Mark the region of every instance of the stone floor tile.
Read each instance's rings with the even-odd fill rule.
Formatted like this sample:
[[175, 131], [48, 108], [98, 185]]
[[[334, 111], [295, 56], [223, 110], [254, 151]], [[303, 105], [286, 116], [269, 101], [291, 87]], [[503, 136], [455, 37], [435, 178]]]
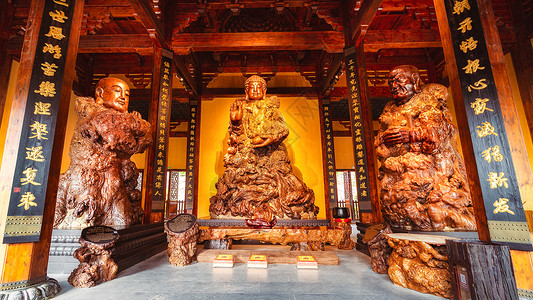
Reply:
[[428, 299], [443, 299], [438, 297], [421, 293], [394, 285], [386, 275], [374, 273], [371, 268], [369, 257], [356, 251], [346, 251], [330, 248], [339, 256], [340, 262], [339, 266], [320, 265], [318, 270], [297, 269], [295, 265], [269, 265], [267, 269], [248, 269], [246, 264], [235, 264], [234, 268], [213, 268], [211, 264], [196, 263], [183, 267], [171, 266], [168, 262], [166, 251], [158, 254], [122, 272], [113, 280], [88, 289], [74, 288], [67, 283], [68, 274], [50, 274], [49, 276], [58, 280], [63, 290], [55, 299], [64, 300], [83, 300], [110, 299], [129, 300], [146, 299], [155, 300], [178, 299], [227, 299], [231, 300], [246, 299], [303, 299], [307, 300], [318, 299], [360, 299], [365, 300]]

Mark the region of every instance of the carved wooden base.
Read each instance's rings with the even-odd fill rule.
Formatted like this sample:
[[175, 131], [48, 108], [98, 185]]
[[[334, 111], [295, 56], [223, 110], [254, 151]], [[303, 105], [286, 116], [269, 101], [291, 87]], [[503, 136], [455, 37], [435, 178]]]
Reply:
[[394, 249], [388, 260], [389, 266], [388, 273], [390, 278], [395, 284], [421, 292], [428, 293], [442, 297], [449, 298], [452, 296], [451, 280], [447, 258], [444, 237], [439, 241], [436, 240], [436, 236], [432, 236], [430, 240], [417, 239], [416, 237], [412, 239], [408, 236], [424, 236], [422, 235], [398, 234], [389, 234], [388, 243]]
[[169, 242], [168, 249], [168, 255], [170, 264], [174, 266], [185, 266], [190, 264], [196, 261], [197, 249], [197, 244], [199, 227], [196, 222], [190, 229], [180, 233], [176, 233], [169, 230], [165, 222], [165, 231], [167, 234], [167, 238]]
[[386, 234], [392, 233], [392, 232], [389, 226], [383, 223], [368, 227], [363, 238], [363, 242], [367, 244], [368, 246], [371, 258], [371, 263], [373, 271], [382, 274], [387, 274], [389, 266], [388, 259], [393, 249], [388, 245]]
[[43, 276], [42, 281], [35, 283], [28, 281], [17, 282], [4, 284], [0, 284], [0, 299], [30, 299], [35, 300], [48, 299], [52, 298], [60, 292], [61, 288], [57, 280], [49, 277]]
[[74, 252], [74, 257], [80, 261], [79, 267], [72, 271], [71, 275], [69, 276], [68, 281], [72, 286], [83, 288], [92, 287], [101, 283], [115, 278], [119, 267], [111, 257], [113, 251], [114, 241], [106, 244], [96, 244], [85, 241], [83, 238], [80, 238], [81, 247]]
[[271, 229], [256, 229], [233, 227], [201, 227], [198, 243], [208, 240], [232, 239], [239, 240], [255, 240], [277, 244], [285, 245], [289, 244], [293, 245], [294, 250], [323, 250], [323, 245], [328, 244], [338, 246], [344, 243], [346, 238], [347, 230], [339, 228], [319, 227], [275, 227]]
[[342, 241], [338, 246], [339, 249], [344, 250], [351, 250], [355, 248], [356, 244], [351, 238], [352, 230], [351, 224], [343, 222], [334, 222], [334, 226], [337, 228], [344, 230], [344, 236]]

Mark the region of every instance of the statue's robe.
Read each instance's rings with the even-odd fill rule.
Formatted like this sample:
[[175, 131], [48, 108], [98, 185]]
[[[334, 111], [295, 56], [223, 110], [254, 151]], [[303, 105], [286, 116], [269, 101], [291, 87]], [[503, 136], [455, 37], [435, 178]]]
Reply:
[[[446, 103], [448, 92], [444, 86], [437, 84], [423, 85], [421, 92], [416, 94], [406, 103], [398, 105], [393, 101], [387, 103], [379, 119], [381, 127], [376, 138], [377, 155], [381, 165], [379, 172], [382, 211], [385, 219], [393, 227], [411, 230], [437, 231], [458, 229], [475, 230], [475, 219], [464, 164], [455, 144], [455, 130]], [[383, 135], [398, 128], [408, 129], [410, 136], [410, 142], [397, 144], [388, 148], [383, 142]]]
[[[238, 99], [243, 105], [243, 116], [240, 123], [234, 125], [230, 120], [228, 148], [224, 160], [225, 171], [216, 184], [217, 194], [210, 199], [210, 212], [212, 217], [219, 218], [237, 218], [242, 217], [269, 220], [273, 218], [315, 219], [318, 212], [318, 207], [314, 205], [314, 193], [305, 183], [294, 175], [283, 140], [288, 136], [289, 131], [279, 110], [280, 103], [278, 97], [272, 96], [262, 100], [252, 100]], [[270, 138], [274, 141], [267, 146], [253, 148], [252, 141], [258, 138]]]

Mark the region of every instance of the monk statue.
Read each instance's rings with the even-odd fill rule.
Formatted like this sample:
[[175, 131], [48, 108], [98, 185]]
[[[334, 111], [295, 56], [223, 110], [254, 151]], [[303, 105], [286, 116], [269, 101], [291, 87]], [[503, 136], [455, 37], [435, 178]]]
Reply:
[[71, 163], [67, 171], [60, 177], [54, 223], [54, 228], [82, 228], [95, 225], [113, 226], [140, 223], [143, 216], [141, 205], [141, 192], [136, 189], [138, 174], [137, 168], [130, 158], [134, 153], [141, 153], [152, 144], [150, 125], [147, 121], [143, 120], [138, 112], [128, 113], [129, 96], [130, 90], [127, 84], [122, 80], [108, 77], [99, 81], [96, 88], [96, 100], [90, 97], [79, 97], [76, 101], [76, 110], [78, 119], [71, 142], [69, 154]]
[[385, 219], [392, 227], [408, 230], [436, 231], [459, 230], [475, 230], [476, 226], [470, 193], [463, 161], [456, 148], [456, 129], [452, 123], [446, 101], [448, 94], [446, 87], [439, 84], [430, 84], [422, 85], [418, 68], [405, 65], [396, 67], [390, 72], [388, 83], [394, 100], [387, 103], [379, 120], [381, 126], [376, 139], [377, 156], [381, 164], [378, 177], [380, 181], [382, 210]]
[[272, 221], [276, 218], [281, 219], [315, 219], [318, 212], [318, 207], [314, 205], [314, 192], [307, 187], [305, 183], [294, 175], [286, 148], [283, 142], [288, 137], [289, 131], [279, 110], [280, 102], [277, 96], [266, 97], [266, 81], [255, 74], [245, 81], [245, 98], [238, 99], [230, 106], [230, 115], [228, 148], [224, 158], [225, 171], [216, 184], [217, 194], [210, 199], [210, 213], [212, 218], [246, 218], [250, 219]]

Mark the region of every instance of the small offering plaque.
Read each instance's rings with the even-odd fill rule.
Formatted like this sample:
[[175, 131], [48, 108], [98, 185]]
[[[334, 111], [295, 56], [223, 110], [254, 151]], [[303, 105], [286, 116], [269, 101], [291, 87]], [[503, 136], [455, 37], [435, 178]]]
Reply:
[[186, 231], [190, 229], [194, 225], [196, 221], [196, 217], [194, 215], [186, 213], [181, 213], [183, 214], [179, 214], [175, 217], [167, 222], [167, 225], [168, 229], [174, 233], [181, 233]]
[[114, 242], [119, 238], [118, 232], [114, 229], [110, 227], [106, 226], [92, 226], [86, 228], [82, 230], [81, 236], [85, 241], [96, 244], [106, 244]]

